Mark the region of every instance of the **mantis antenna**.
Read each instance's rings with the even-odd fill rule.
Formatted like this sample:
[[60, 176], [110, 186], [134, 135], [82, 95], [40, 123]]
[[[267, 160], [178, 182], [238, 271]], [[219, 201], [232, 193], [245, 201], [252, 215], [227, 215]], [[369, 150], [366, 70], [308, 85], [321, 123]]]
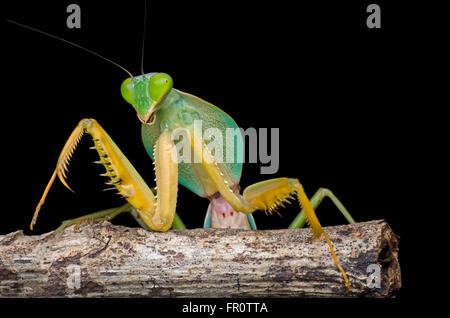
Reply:
[[115, 62], [93, 51], [83, 47], [79, 45], [64, 39], [46, 32], [40, 30], [35, 28], [30, 27], [14, 21], [7, 19], [7, 22], [9, 22], [18, 26], [34, 31], [53, 38], [69, 44], [81, 49], [103, 59], [120, 68], [124, 71], [133, 79], [133, 75], [126, 69], [122, 66]]
[[143, 76], [144, 74], [144, 54], [145, 40], [146, 30], [147, 12], [147, 0], [145, 0], [144, 3], [144, 27], [142, 40], [142, 44], [141, 61], [141, 72]]

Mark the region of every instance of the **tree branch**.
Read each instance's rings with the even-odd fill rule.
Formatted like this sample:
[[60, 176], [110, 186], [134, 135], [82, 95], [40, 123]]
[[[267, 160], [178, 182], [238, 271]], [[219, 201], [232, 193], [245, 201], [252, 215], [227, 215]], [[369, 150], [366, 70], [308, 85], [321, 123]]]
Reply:
[[[309, 229], [249, 231], [214, 229], [174, 230], [163, 233], [146, 231], [142, 229], [117, 226], [105, 221], [94, 224], [85, 224], [76, 229], [72, 226], [59, 233], [52, 232], [37, 236], [26, 236], [20, 231], [0, 236], [0, 297], [216, 297], [390, 297], [401, 285], [400, 268], [398, 260], [398, 239], [386, 222], [379, 220], [349, 225], [328, 227], [324, 229], [333, 243], [336, 253], [352, 284], [352, 291], [347, 291], [340, 273], [335, 266], [324, 238], [312, 242]], [[376, 271], [380, 267], [380, 278], [378, 288]], [[367, 279], [373, 271], [373, 279]]]

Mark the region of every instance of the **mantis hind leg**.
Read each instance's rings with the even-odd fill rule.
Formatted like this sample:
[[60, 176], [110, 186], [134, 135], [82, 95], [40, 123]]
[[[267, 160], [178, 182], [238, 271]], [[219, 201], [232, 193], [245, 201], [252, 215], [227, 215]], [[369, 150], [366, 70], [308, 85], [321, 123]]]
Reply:
[[[92, 119], [82, 119], [70, 136], [62, 150], [57, 163], [56, 168], [35, 211], [30, 227], [32, 229], [36, 221], [40, 209], [45, 200], [50, 188], [57, 176], [66, 187], [70, 189], [65, 179], [69, 161], [79, 141], [85, 132], [90, 134], [94, 142], [94, 149], [98, 152], [100, 159], [97, 163], [105, 165], [106, 173], [102, 175], [110, 178], [108, 184], [114, 186], [120, 195], [128, 201], [147, 228], [158, 231], [167, 231], [171, 227], [175, 217], [175, 213], [178, 185], [178, 166], [176, 158], [172, 151], [174, 144], [170, 137], [170, 132], [166, 130], [161, 133], [155, 145], [154, 154], [154, 161], [156, 178], [157, 194], [155, 195], [118, 147], [96, 120]], [[95, 215], [101, 218], [117, 212], [100, 212]]]
[[[326, 197], [330, 198], [337, 208], [350, 224], [356, 223], [353, 218], [341, 202], [329, 189], [323, 188], [319, 188], [319, 190], [310, 198], [310, 202], [313, 209], [317, 209], [317, 207], [321, 204], [322, 200]], [[300, 228], [304, 226], [306, 222], [306, 213], [302, 210], [293, 221], [288, 228]]]

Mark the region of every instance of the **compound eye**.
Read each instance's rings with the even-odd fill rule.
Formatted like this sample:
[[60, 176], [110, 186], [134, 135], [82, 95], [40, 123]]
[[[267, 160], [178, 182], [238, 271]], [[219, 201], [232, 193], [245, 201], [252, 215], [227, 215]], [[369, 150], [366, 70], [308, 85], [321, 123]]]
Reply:
[[132, 78], [128, 78], [124, 80], [121, 86], [121, 94], [125, 101], [130, 104], [133, 104], [134, 100], [134, 87], [133, 83]]
[[150, 79], [148, 87], [150, 97], [153, 101], [157, 101], [163, 93], [172, 88], [172, 78], [167, 74], [163, 73], [160, 73], [153, 75]]

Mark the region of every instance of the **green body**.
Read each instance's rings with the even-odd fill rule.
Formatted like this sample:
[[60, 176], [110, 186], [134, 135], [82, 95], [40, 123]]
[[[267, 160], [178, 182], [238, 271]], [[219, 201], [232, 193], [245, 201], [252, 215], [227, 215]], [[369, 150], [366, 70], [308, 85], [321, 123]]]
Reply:
[[[170, 76], [164, 73], [151, 73], [127, 79], [123, 83], [121, 89], [123, 98], [134, 107], [142, 123], [142, 140], [145, 147], [152, 160], [155, 161], [154, 148], [159, 138], [165, 131], [169, 131], [177, 148], [182, 147], [182, 143], [192, 145], [189, 140], [182, 139], [199, 135], [205, 146], [214, 157], [215, 164], [218, 166], [223, 177], [231, 182], [230, 187], [233, 191], [239, 191], [239, 183], [242, 171], [244, 145], [241, 132], [233, 119], [219, 108], [195, 96], [180, 91], [172, 87], [173, 82]], [[211, 202], [205, 218], [204, 227], [213, 227], [212, 213], [220, 213], [224, 215], [233, 209], [219, 194], [217, 186], [209, 176], [201, 162], [196, 162], [190, 146], [182, 150], [186, 160], [178, 160], [178, 183], [200, 196], [209, 198]], [[239, 216], [231, 218], [233, 225], [256, 229], [256, 224], [251, 214]], [[208, 140], [208, 132], [210, 128], [214, 136], [213, 140]], [[223, 136], [221, 141], [215, 140], [216, 136]], [[188, 149], [190, 155], [184, 154]], [[182, 134], [187, 130], [190, 134]], [[215, 142], [212, 147], [209, 142]], [[175, 218], [174, 226], [177, 226]], [[180, 149], [176, 150], [180, 153]]]
[[[154, 124], [150, 126], [145, 124], [142, 125], [142, 137], [144, 146], [153, 160], [153, 148], [163, 129], [174, 130], [178, 128], [184, 128], [194, 132], [194, 121], [201, 120], [202, 133], [207, 129], [212, 128], [219, 129], [224, 137], [226, 134], [226, 128], [239, 129], [233, 119], [224, 112], [215, 106], [192, 95], [184, 93], [173, 88], [165, 100], [164, 104], [156, 114], [156, 120]], [[213, 193], [207, 193], [207, 178], [201, 178], [201, 167], [200, 163], [190, 163], [180, 162], [178, 167], [179, 171], [179, 183], [200, 196], [208, 196]], [[239, 162], [238, 157], [242, 155], [243, 145], [242, 135], [239, 133], [234, 135], [233, 141], [228, 144], [224, 142], [222, 152], [224, 154], [232, 151], [234, 155], [234, 160], [222, 164], [225, 170], [236, 185], [239, 183], [242, 171], [242, 162]]]
[[[201, 135], [208, 129], [218, 129], [224, 138], [229, 134], [233, 138], [228, 138], [229, 142], [222, 142], [222, 150], [223, 158], [216, 158], [224, 173], [228, 175], [232, 181], [234, 186], [238, 186], [242, 171], [243, 140], [239, 128], [231, 117], [217, 107], [197, 97], [172, 88], [172, 79], [166, 73], [150, 73], [125, 80], [122, 86], [122, 95], [136, 110], [139, 117], [144, 118], [147, 113], [151, 112], [155, 121], [150, 125], [143, 123], [142, 128], [142, 137], [143, 143], [150, 157], [154, 160], [153, 147], [164, 129], [173, 132], [177, 129], [187, 129], [194, 135], [194, 124], [201, 122]], [[200, 196], [210, 196], [214, 194], [210, 189], [214, 187], [208, 186], [209, 178], [204, 177], [202, 165], [191, 160], [187, 163], [179, 162], [179, 183]], [[232, 160], [227, 160], [226, 154], [233, 154]]]

